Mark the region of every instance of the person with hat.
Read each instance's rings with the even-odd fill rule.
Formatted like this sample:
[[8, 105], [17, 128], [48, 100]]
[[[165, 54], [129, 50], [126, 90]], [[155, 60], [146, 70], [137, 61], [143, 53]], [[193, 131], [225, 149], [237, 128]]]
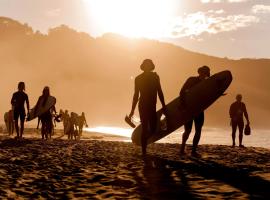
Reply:
[[142, 127], [142, 135], [141, 139], [142, 155], [146, 155], [147, 140], [150, 136], [150, 135], [154, 133], [156, 128], [156, 110], [157, 96], [159, 96], [160, 101], [162, 105], [164, 112], [165, 110], [165, 102], [163, 93], [160, 82], [160, 79], [157, 73], [152, 71], [155, 69], [155, 66], [151, 59], [145, 59], [142, 63], [140, 67], [143, 72], [135, 78], [135, 90], [133, 98], [132, 107], [129, 117], [130, 119], [134, 115], [134, 111], [139, 100], [138, 108]]
[[[192, 156], [198, 157], [200, 156], [197, 152], [197, 147], [199, 143], [200, 140], [202, 127], [204, 123], [204, 112], [201, 112], [191, 120], [184, 124], [184, 132], [182, 136], [182, 143], [180, 151], [180, 155], [184, 155], [185, 153], [185, 146], [190, 134], [192, 129], [193, 122], [194, 120], [195, 126], [195, 134], [193, 140], [192, 152]], [[201, 66], [203, 67], [199, 67], [197, 72], [199, 76], [193, 77], [188, 78], [182, 87], [180, 91], [180, 103], [181, 107], [185, 107], [186, 103], [185, 97], [186, 95], [192, 87], [204, 80], [210, 77], [210, 68], [207, 66]]]
[[[27, 107], [27, 116], [29, 113], [29, 101], [28, 96], [25, 92], [25, 83], [23, 82], [19, 82], [18, 85], [18, 91], [13, 94], [11, 101], [13, 113], [13, 115], [15, 123], [15, 129], [17, 134], [16, 138], [18, 139], [22, 139], [22, 137], [24, 130], [24, 124], [26, 115], [25, 108], [25, 103]], [[20, 129], [18, 123], [19, 119], [20, 117]]]
[[235, 102], [231, 104], [229, 111], [230, 116], [231, 120], [230, 124], [232, 128], [232, 143], [233, 141], [232, 147], [235, 147], [235, 144], [236, 130], [238, 126], [239, 132], [239, 147], [244, 147], [243, 143], [242, 145], [243, 134], [244, 124], [243, 115], [245, 116], [248, 126], [250, 123], [246, 107], [245, 103], [242, 102], [242, 96], [241, 94], [237, 94]]

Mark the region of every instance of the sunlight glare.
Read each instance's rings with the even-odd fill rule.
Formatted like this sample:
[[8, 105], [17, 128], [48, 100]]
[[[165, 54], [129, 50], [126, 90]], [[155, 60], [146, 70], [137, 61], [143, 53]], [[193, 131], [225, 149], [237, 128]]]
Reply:
[[124, 35], [128, 37], [138, 37], [157, 38], [162, 37], [167, 34], [169, 22], [175, 13], [179, 1], [175, 0], [82, 0], [85, 4], [88, 16], [96, 22], [103, 33], [108, 32], [112, 32]]
[[131, 137], [131, 134], [133, 129], [122, 128], [116, 127], [108, 127], [100, 126], [98, 127], [88, 128], [84, 128], [85, 131], [89, 132], [93, 132], [109, 134], [121, 136], [127, 137]]

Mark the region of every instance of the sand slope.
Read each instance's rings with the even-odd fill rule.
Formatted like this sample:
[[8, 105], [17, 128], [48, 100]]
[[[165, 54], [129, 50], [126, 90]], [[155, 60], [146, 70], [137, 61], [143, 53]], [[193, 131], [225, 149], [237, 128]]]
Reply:
[[190, 157], [182, 158], [178, 157], [179, 145], [175, 144], [156, 144], [150, 145], [148, 158], [144, 159], [140, 156], [140, 149], [129, 143], [122, 142], [93, 140], [87, 141], [71, 141], [56, 139], [49, 141], [42, 141], [38, 139], [26, 139], [19, 142], [12, 139], [1, 138], [0, 143], [0, 198], [32, 199], [69, 199], [73, 198], [82, 199], [121, 199], [125, 198], [136, 199], [212, 199], [220, 198], [225, 199], [270, 199], [270, 150], [261, 148], [232, 148], [227, 146], [203, 145], [199, 149], [203, 157], [199, 159]]

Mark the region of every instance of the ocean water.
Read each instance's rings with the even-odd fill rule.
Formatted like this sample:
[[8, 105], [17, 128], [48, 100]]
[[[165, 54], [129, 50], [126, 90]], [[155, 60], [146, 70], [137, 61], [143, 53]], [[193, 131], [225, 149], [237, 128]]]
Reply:
[[[204, 127], [202, 131], [201, 139], [200, 140], [200, 144], [206, 144], [227, 145], [232, 145], [231, 130], [230, 128], [226, 129]], [[254, 129], [248, 137], [244, 135], [243, 140], [243, 144], [247, 147], [262, 147], [270, 149], [270, 130]], [[96, 127], [85, 129], [85, 131], [91, 132], [98, 132], [128, 137], [124, 141], [130, 142], [131, 141], [130, 137], [133, 129], [122, 128], [116, 127]], [[184, 131], [182, 127], [180, 129], [174, 132], [162, 139], [157, 142], [164, 143], [181, 143], [182, 139], [182, 135]], [[187, 142], [188, 144], [192, 144], [194, 133], [193, 129]], [[237, 131], [236, 138], [236, 146], [239, 142], [238, 132]]]
[[[200, 144], [208, 144], [227, 145], [232, 145], [231, 129], [209, 128], [204, 128], [201, 135]], [[252, 134], [248, 136], [244, 135], [243, 138], [243, 144], [248, 147], [262, 147], [270, 149], [270, 130], [265, 130], [255, 129], [257, 130], [252, 130]], [[176, 131], [162, 139], [158, 142], [177, 143], [181, 143], [182, 139], [182, 134], [185, 130], [181, 129], [177, 131]], [[194, 130], [193, 130], [189, 137], [188, 142], [186, 143], [192, 144], [192, 142], [194, 134]], [[239, 145], [239, 134], [237, 131], [236, 136], [236, 145]]]

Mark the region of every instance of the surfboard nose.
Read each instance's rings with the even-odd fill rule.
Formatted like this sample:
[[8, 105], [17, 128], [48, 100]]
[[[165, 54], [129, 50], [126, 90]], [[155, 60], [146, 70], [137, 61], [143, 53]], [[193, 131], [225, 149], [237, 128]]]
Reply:
[[232, 81], [233, 77], [232, 78], [232, 73], [228, 70], [224, 71], [223, 70], [224, 75], [228, 81]]
[[224, 71], [223, 71], [219, 73], [218, 72], [218, 77], [216, 79], [217, 84], [220, 89], [226, 90], [228, 88], [232, 81], [233, 77], [232, 78], [232, 73], [228, 70]]

